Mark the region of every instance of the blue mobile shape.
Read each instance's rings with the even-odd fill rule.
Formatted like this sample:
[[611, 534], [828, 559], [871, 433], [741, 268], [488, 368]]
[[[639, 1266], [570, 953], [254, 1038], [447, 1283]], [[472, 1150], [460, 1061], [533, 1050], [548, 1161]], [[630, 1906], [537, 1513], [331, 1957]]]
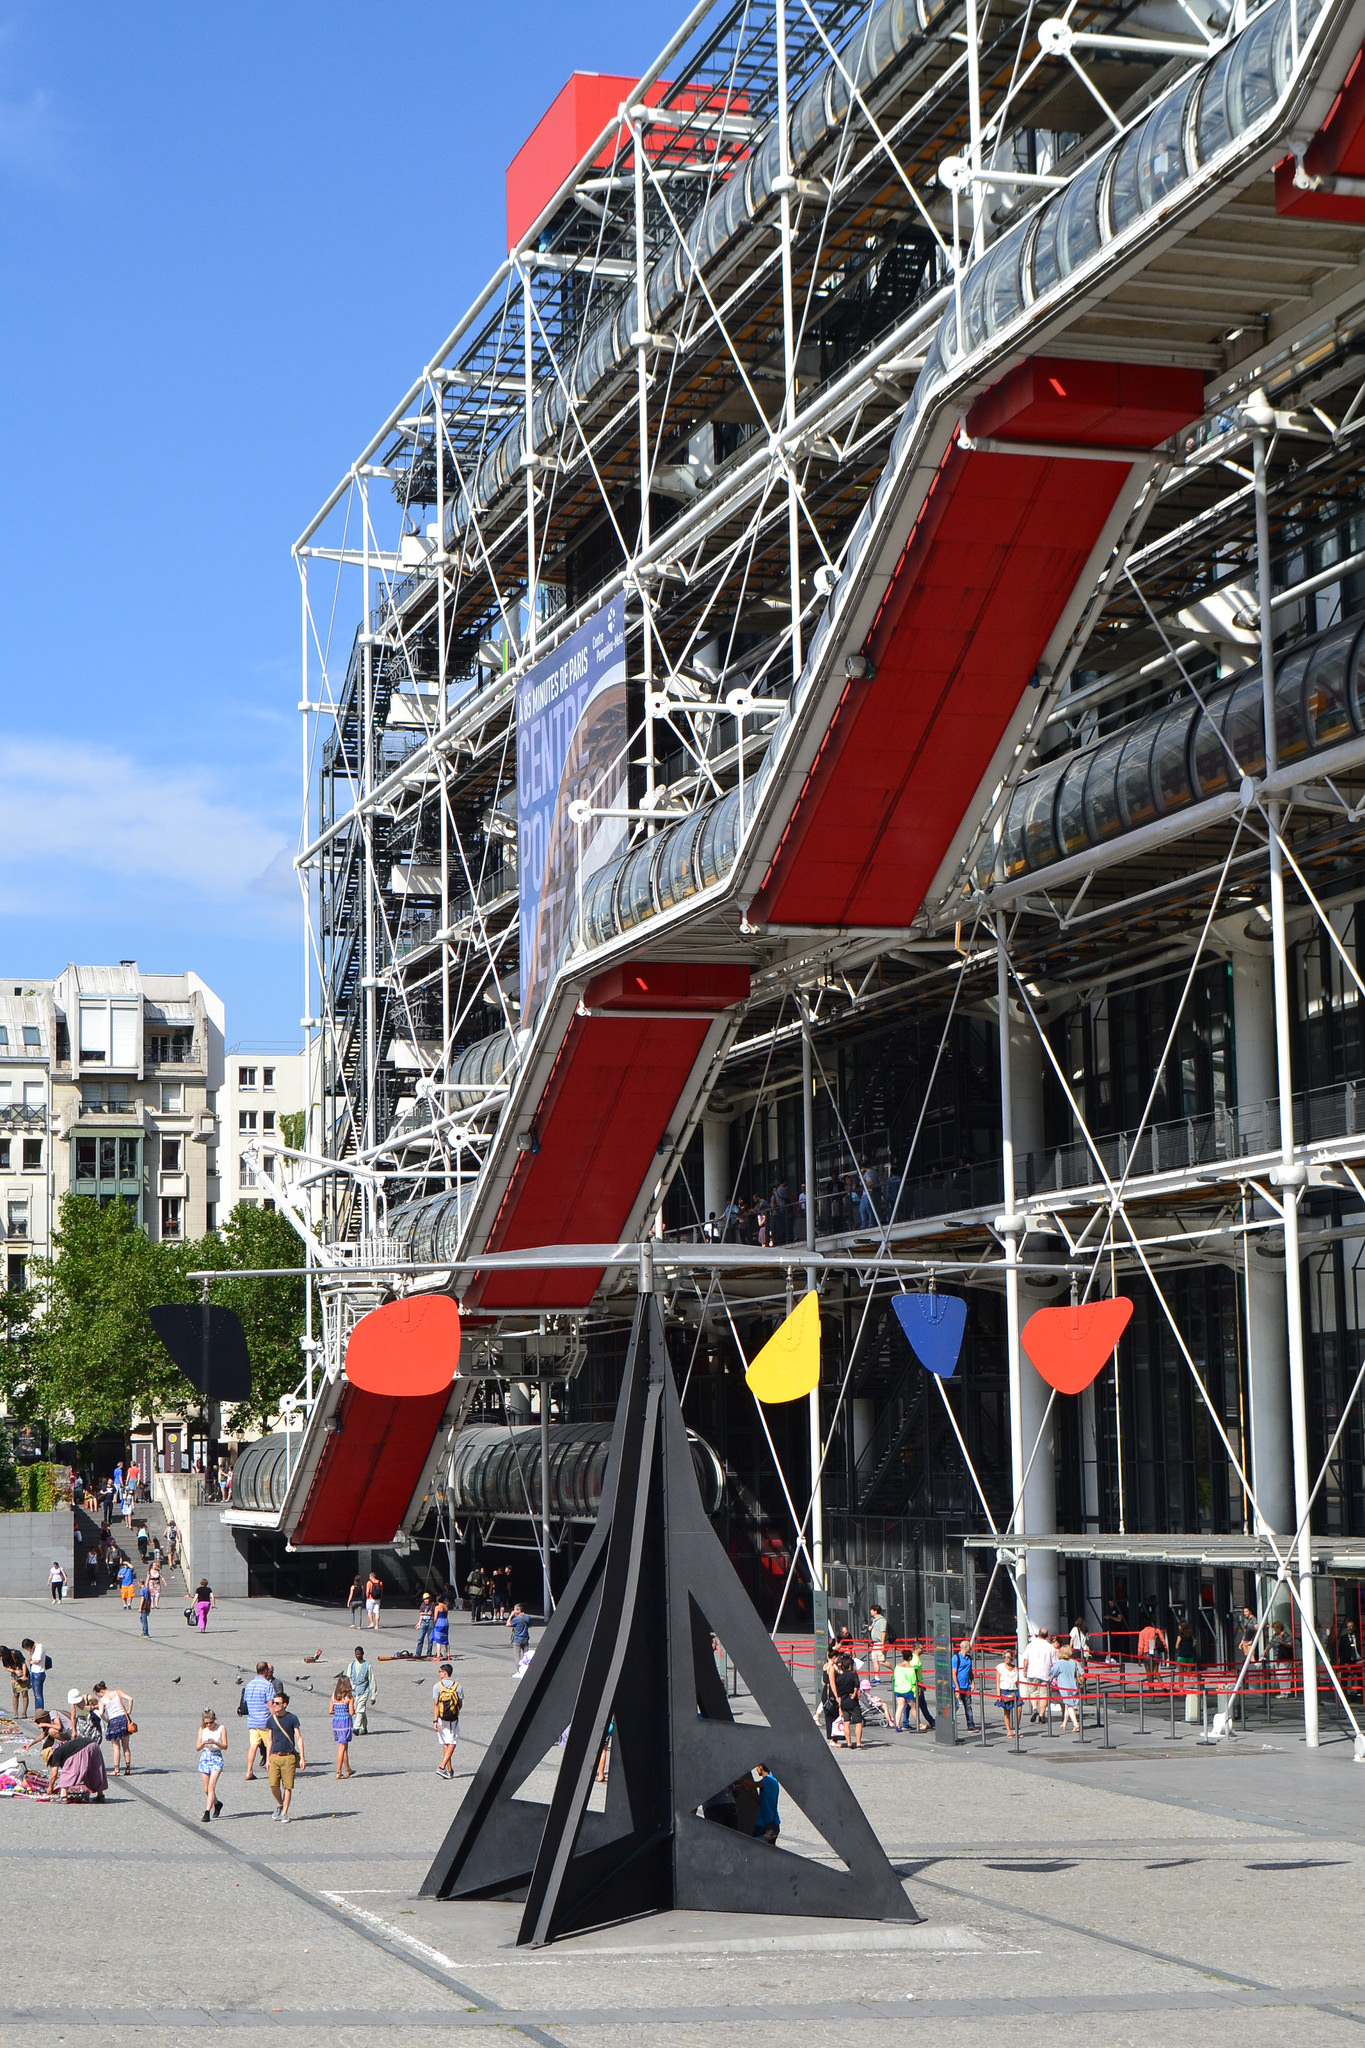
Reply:
[[892, 1298], [893, 1310], [911, 1347], [924, 1367], [941, 1379], [953, 1376], [960, 1354], [965, 1328], [967, 1305], [965, 1298], [933, 1292], [896, 1294]]

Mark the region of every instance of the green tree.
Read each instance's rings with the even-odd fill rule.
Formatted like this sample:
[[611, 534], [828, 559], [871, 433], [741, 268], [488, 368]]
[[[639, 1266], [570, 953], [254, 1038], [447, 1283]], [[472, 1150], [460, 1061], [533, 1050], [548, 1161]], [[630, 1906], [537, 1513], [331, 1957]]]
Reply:
[[156, 1303], [193, 1300], [195, 1291], [184, 1278], [198, 1246], [152, 1243], [139, 1228], [131, 1210], [118, 1202], [102, 1208], [90, 1198], [68, 1193], [61, 1201], [53, 1256], [33, 1262], [36, 1313], [28, 1324], [26, 1342], [7, 1362], [49, 1422], [69, 1421], [76, 1435], [128, 1425], [129, 1420], [184, 1407], [185, 1383], [152, 1330], [146, 1311]]
[[[239, 1204], [220, 1232], [179, 1244], [149, 1241], [123, 1204], [101, 1208], [87, 1196], [63, 1196], [52, 1257], [35, 1261], [32, 1295], [11, 1344], [0, 1346], [0, 1385], [12, 1406], [83, 1435], [164, 1413], [199, 1410], [202, 1400], [173, 1365], [146, 1316], [152, 1305], [199, 1300], [201, 1285], [186, 1278], [190, 1271], [302, 1267], [303, 1246], [285, 1217], [275, 1212]], [[237, 1422], [265, 1420], [301, 1376], [303, 1364], [298, 1342], [304, 1327], [304, 1287], [302, 1279], [215, 1282], [211, 1298], [241, 1316], [253, 1369], [253, 1396], [228, 1412]]]
[[[238, 1424], [249, 1419], [263, 1424], [302, 1377], [304, 1360], [298, 1344], [305, 1327], [304, 1281], [299, 1279], [214, 1282], [211, 1300], [235, 1311], [242, 1321], [252, 1366], [253, 1388], [251, 1399], [230, 1411]], [[205, 1238], [196, 1245], [196, 1266], [251, 1270], [303, 1268], [303, 1243], [283, 1214], [249, 1204], [237, 1204], [216, 1238]]]
[[305, 1141], [307, 1117], [305, 1111], [283, 1112], [279, 1118], [279, 1128], [286, 1145], [294, 1150], [302, 1150]]

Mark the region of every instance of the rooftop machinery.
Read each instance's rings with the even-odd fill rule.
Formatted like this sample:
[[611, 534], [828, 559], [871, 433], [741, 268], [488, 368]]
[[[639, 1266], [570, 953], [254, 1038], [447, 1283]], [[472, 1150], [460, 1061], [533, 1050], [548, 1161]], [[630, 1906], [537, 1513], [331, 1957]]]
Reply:
[[[459, 1285], [472, 1348], [531, 1337], [571, 1347], [618, 1283], [606, 1251], [652, 1230], [712, 1102], [758, 1099], [766, 1076], [871, 1015], [1010, 1015], [1043, 1039], [1048, 991], [1196, 955], [1205, 925], [1262, 907], [1283, 942], [1285, 878], [1297, 904], [1348, 885], [1365, 730], [1354, 628], [1270, 653], [1352, 610], [1359, 311], [1365, 246], [1365, 0], [1072, 5], [1053, 17], [1011, 0], [779, 0], [775, 6], [697, 6], [640, 81], [575, 76], [509, 174], [509, 256], [295, 544], [303, 601], [305, 1012], [323, 1078], [304, 1155], [271, 1168], [327, 1282], [323, 1359], [303, 1388], [273, 1520], [303, 1543], [329, 1485], [344, 1329], [378, 1285]], [[1030, 1229], [1078, 1268], [1102, 1240], [1115, 1272], [1189, 1255], [1166, 1231], [1114, 1236], [1142, 1199], [1208, 1204], [1207, 1160], [1134, 1155], [1120, 1170], [1031, 1165], [1012, 1130], [1005, 1085], [1004, 1189], [899, 1199], [875, 1233], [905, 1256], [972, 1261], [1016, 1302]], [[415, 1508], [460, 1410], [458, 1399], [415, 1429], [383, 1502]], [[1259, 1141], [1210, 1142], [1218, 1162], [1278, 1154], [1292, 1184], [1308, 1134], [1279, 1130], [1272, 1045]], [[860, 1236], [806, 1147], [815, 1236]], [[1275, 1196], [1235, 1166], [1219, 1182], [1220, 1215]], [[576, 1266], [516, 1264], [513, 1255], [548, 1244], [599, 1248]], [[1022, 1478], [1017, 1313], [1009, 1340], [1015, 1480]], [[848, 1171], [862, 1170], [860, 1134], [842, 1130]], [[1080, 1101], [1072, 1152], [1095, 1153]]]

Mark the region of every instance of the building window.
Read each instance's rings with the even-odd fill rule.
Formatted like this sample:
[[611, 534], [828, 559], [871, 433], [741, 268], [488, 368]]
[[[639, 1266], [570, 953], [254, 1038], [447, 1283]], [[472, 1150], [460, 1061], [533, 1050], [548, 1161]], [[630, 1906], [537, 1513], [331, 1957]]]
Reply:
[[255, 1089], [257, 1082], [257, 1069], [253, 1066], [238, 1066], [238, 1089]]
[[43, 1108], [45, 1100], [45, 1091], [43, 1082], [39, 1080], [29, 1080], [24, 1082], [24, 1104], [26, 1108]]
[[43, 1164], [43, 1142], [41, 1138], [26, 1138], [22, 1142], [22, 1164], [24, 1172], [41, 1172]]
[[239, 1110], [239, 1132], [254, 1132], [257, 1128], [257, 1112], [253, 1110]]
[[68, 1064], [70, 1060], [70, 1043], [68, 1027], [64, 1019], [58, 1019], [56, 1027], [56, 1059], [59, 1064]]
[[98, 1111], [102, 1104], [102, 1091], [101, 1084], [97, 1082], [82, 1082], [81, 1087], [82, 1111]]
[[193, 1055], [192, 1035], [186, 1032], [153, 1034], [149, 1039], [150, 1057], [154, 1064], [180, 1064], [192, 1059]]
[[216, 1230], [217, 1226], [216, 1214], [217, 1204], [209, 1201], [206, 1206], [206, 1229], [211, 1232]]
[[262, 1202], [261, 1207], [268, 1212], [274, 1213], [276, 1205], [273, 1199], [269, 1198], [265, 1198]]
[[246, 1188], [254, 1188], [257, 1184], [257, 1177], [254, 1162], [246, 1155], [242, 1155], [239, 1160], [239, 1186]]
[[161, 1201], [161, 1238], [180, 1238], [182, 1234], [182, 1197], [163, 1197]]
[[41, 1036], [39, 1027], [32, 1025], [24, 1025], [23, 1030], [23, 1042], [25, 1047], [31, 1049], [41, 1049]]
[[184, 1084], [180, 1082], [163, 1082], [161, 1086], [161, 1106], [163, 1113], [182, 1114], [184, 1103]]
[[181, 1140], [177, 1138], [163, 1138], [161, 1149], [161, 1164], [163, 1172], [176, 1173], [182, 1171], [181, 1158]]
[[9, 1042], [8, 1035], [8, 1027], [4, 1024], [0, 1022], [0, 1050], [7, 1051]]
[[75, 1176], [77, 1180], [95, 1180], [97, 1171], [97, 1140], [93, 1137], [77, 1137], [75, 1141]]
[[273, 1133], [276, 1127], [276, 1112], [268, 1109], [262, 1112], [262, 1130]]
[[11, 1141], [7, 1138], [0, 1138], [0, 1170], [6, 1171], [10, 1170], [10, 1145]]
[[119, 1158], [119, 1178], [124, 1181], [137, 1180], [139, 1176], [138, 1140], [134, 1138], [122, 1138], [118, 1140]]
[[273, 1090], [275, 1083], [275, 1070], [273, 1066], [267, 1066], [262, 1069], [262, 1087], [267, 1090]]
[[129, 1110], [129, 1099], [125, 1091], [125, 1084], [120, 1082], [111, 1082], [109, 1086], [108, 1109], [110, 1114], [127, 1114]]
[[27, 1197], [17, 1199], [11, 1198], [7, 1205], [7, 1236], [11, 1239], [27, 1239], [29, 1214]]
[[12, 1082], [7, 1079], [0, 1079], [0, 1110], [9, 1107], [12, 1100]]
[[27, 1286], [27, 1259], [21, 1254], [9, 1254], [7, 1261], [7, 1284], [10, 1292], [22, 1292]]

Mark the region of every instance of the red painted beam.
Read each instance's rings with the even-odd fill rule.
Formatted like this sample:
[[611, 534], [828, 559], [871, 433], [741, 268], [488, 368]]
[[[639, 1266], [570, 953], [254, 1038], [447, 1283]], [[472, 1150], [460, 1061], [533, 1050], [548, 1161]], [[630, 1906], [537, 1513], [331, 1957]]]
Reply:
[[[847, 684], [751, 913], [770, 923], [903, 927], [916, 914], [1130, 473], [1126, 464], [1048, 455], [970, 452], [954, 442], [934, 479], [865, 645], [874, 675]], [[979, 399], [966, 424], [971, 437], [1085, 446], [1153, 448], [1202, 410], [1202, 379], [1197, 371], [1037, 359], [1020, 366]]]

